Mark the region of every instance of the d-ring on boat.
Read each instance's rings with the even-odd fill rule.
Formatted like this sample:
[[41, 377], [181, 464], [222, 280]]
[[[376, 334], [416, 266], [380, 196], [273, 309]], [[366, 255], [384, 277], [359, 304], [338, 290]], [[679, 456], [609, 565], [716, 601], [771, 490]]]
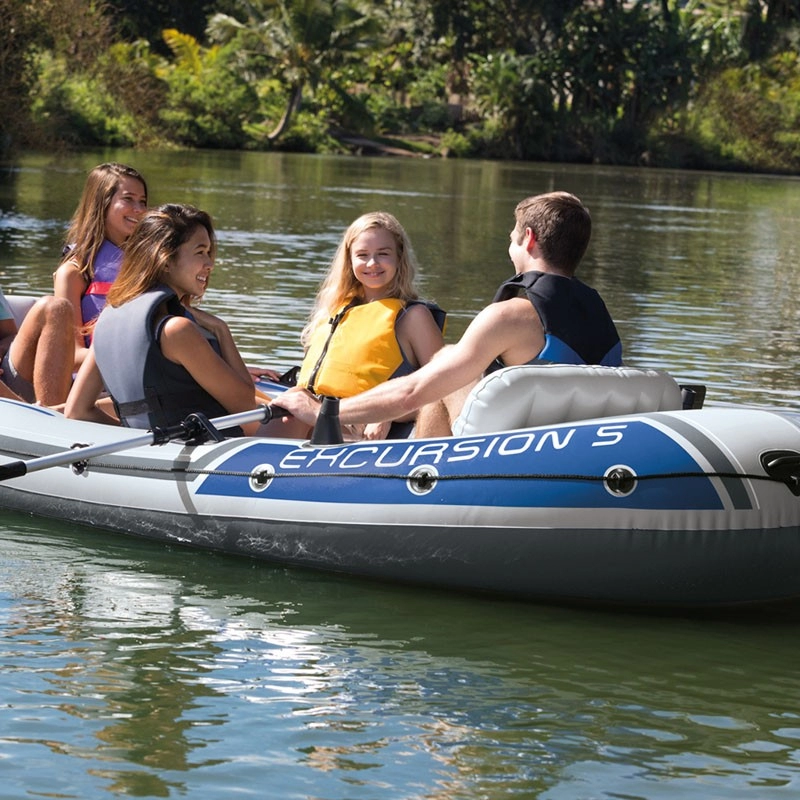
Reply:
[[386, 580], [540, 600], [695, 607], [766, 602], [800, 595], [800, 413], [728, 406], [688, 408], [680, 386], [666, 373], [645, 369], [546, 365], [507, 368], [485, 378], [471, 394], [452, 438], [333, 443], [248, 437], [214, 440], [215, 424], [170, 432], [145, 432], [69, 420], [49, 409], [7, 400], [0, 401], [0, 507], [149, 538], [293, 565]]

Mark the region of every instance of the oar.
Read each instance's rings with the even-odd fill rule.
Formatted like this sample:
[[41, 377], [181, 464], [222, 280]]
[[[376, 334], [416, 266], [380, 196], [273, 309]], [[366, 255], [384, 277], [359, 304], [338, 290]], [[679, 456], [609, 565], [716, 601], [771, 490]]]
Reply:
[[182, 422], [177, 425], [164, 428], [157, 428], [122, 440], [89, 446], [77, 446], [69, 450], [24, 461], [20, 460], [0, 465], [0, 481], [23, 476], [31, 472], [88, 460], [95, 457], [148, 445], [162, 444], [183, 436], [195, 436], [204, 431], [213, 435], [219, 429], [231, 428], [250, 422], [267, 422], [277, 415], [289, 415], [284, 410], [272, 405], [261, 405], [255, 409], [219, 417], [209, 420], [198, 414], [191, 414]]

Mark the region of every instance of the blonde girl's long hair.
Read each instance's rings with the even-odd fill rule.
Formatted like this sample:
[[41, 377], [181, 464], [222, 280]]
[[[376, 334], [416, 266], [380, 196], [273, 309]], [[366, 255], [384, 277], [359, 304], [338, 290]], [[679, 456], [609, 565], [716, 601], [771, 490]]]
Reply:
[[211, 217], [205, 212], [188, 205], [166, 204], [146, 212], [125, 244], [123, 258], [118, 276], [108, 292], [107, 301], [111, 306], [117, 307], [137, 297], [162, 283], [165, 271], [172, 264], [180, 246], [190, 239], [197, 228], [202, 226], [207, 230], [211, 243], [211, 259], [216, 257], [216, 238]]
[[114, 195], [118, 189], [123, 178], [133, 178], [142, 183], [147, 198], [147, 185], [142, 175], [135, 169], [129, 166], [113, 162], [99, 164], [91, 170], [87, 177], [81, 197], [65, 237], [66, 246], [64, 260], [74, 262], [89, 283], [93, 278], [95, 258], [105, 238], [105, 227], [106, 215]]
[[351, 254], [351, 248], [355, 239], [367, 230], [378, 228], [387, 230], [394, 238], [398, 259], [396, 274], [387, 296], [408, 301], [419, 299], [416, 283], [418, 264], [409, 237], [400, 222], [390, 213], [379, 211], [365, 214], [352, 222], [343, 235], [327, 273], [320, 287], [308, 321], [301, 335], [301, 344], [306, 347], [314, 330], [321, 324], [325, 323], [352, 299], [364, 298], [364, 288], [354, 275]]

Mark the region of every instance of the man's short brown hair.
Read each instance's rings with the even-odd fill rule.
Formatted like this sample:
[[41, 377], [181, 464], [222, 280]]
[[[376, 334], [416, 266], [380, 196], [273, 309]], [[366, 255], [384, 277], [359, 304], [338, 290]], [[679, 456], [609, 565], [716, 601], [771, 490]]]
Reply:
[[552, 268], [569, 275], [574, 274], [587, 249], [591, 235], [592, 222], [590, 214], [579, 198], [567, 192], [559, 191], [529, 197], [519, 202], [515, 209], [516, 231], [521, 238], [526, 228], [530, 228], [535, 236], [544, 259]]

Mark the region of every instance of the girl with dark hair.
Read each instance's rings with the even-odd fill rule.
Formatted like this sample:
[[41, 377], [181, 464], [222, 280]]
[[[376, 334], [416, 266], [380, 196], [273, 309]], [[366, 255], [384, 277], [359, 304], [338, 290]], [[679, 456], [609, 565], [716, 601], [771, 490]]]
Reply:
[[[188, 413], [201, 412], [210, 417], [250, 410], [256, 406], [255, 386], [225, 322], [190, 304], [206, 292], [216, 256], [216, 240], [210, 215], [191, 206], [171, 204], [146, 212], [127, 242], [119, 276], [109, 291], [107, 304], [97, 320], [92, 346], [76, 379], [64, 409], [67, 417], [110, 423], [117, 423], [97, 402], [103, 387], [109, 392], [120, 420], [129, 427], [143, 428], [162, 427], [180, 423]], [[245, 432], [254, 433], [258, 423], [254, 423]]]
[[108, 290], [118, 273], [122, 258], [122, 246], [147, 208], [147, 185], [141, 174], [131, 166], [115, 163], [104, 163], [93, 168], [88, 176], [78, 205], [67, 232], [63, 260], [54, 273], [54, 295], [70, 301], [73, 309], [75, 337], [75, 369], [79, 367], [86, 355], [91, 338], [91, 326], [105, 304]]

